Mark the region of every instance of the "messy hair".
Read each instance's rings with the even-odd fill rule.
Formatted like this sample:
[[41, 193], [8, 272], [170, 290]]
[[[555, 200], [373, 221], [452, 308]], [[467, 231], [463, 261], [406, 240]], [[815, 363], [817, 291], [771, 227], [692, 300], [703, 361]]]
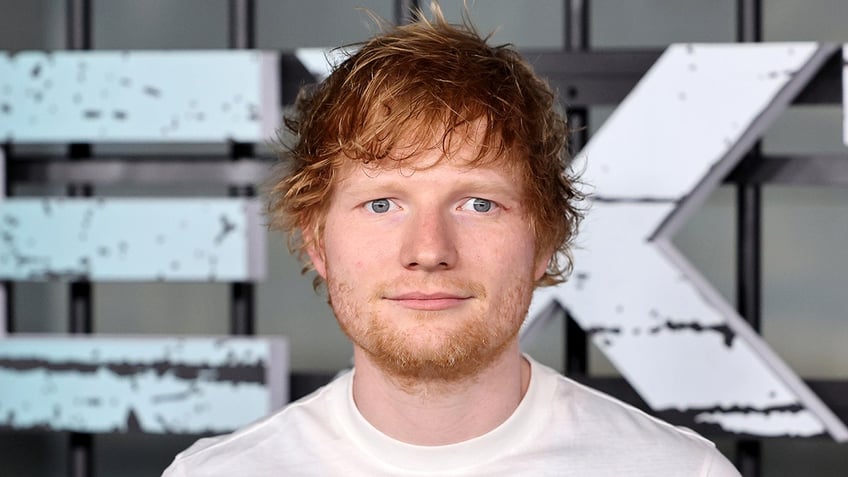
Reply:
[[566, 148], [567, 127], [550, 89], [510, 45], [489, 46], [466, 18], [461, 25], [449, 24], [435, 5], [431, 21], [420, 12], [412, 24], [387, 27], [383, 33], [362, 44], [319, 85], [301, 91], [293, 114], [285, 119], [285, 126], [295, 139], [282, 152], [283, 166], [268, 187], [268, 209], [269, 227], [288, 233], [290, 249], [306, 263], [304, 271], [312, 268], [305, 251], [320, 244], [326, 214], [338, 172], [352, 161], [386, 167], [386, 161], [405, 161], [424, 148], [441, 147], [447, 157], [453, 134], [465, 137], [472, 122], [485, 127], [470, 166], [496, 161], [516, 172], [523, 183], [524, 206], [534, 235], [537, 258], [555, 251], [538, 286], [562, 282], [571, 269], [570, 245], [582, 214], [577, 204], [582, 197], [569, 170]]

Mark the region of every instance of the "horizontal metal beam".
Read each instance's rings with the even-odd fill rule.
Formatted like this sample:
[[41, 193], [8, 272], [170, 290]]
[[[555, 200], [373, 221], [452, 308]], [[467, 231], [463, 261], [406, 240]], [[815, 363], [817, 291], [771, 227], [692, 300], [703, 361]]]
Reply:
[[217, 160], [156, 156], [158, 157], [142, 159], [135, 157], [109, 158], [98, 158], [87, 161], [68, 162], [63, 158], [42, 158], [38, 160], [17, 159], [10, 162], [8, 169], [13, 183], [87, 183], [95, 185], [117, 184], [138, 185], [155, 185], [226, 184], [239, 186], [259, 184], [268, 177], [272, 164], [272, 159], [242, 159], [238, 161], [232, 161], [223, 156]]
[[540, 50], [526, 50], [522, 51], [537, 73], [549, 81], [566, 105], [575, 106], [583, 106], [595, 104], [617, 104], [627, 95], [662, 54], [662, 49], [650, 50], [614, 51], [613, 50], [584, 52]]
[[0, 429], [66, 431], [96, 433], [150, 433], [187, 434], [227, 432], [239, 428], [280, 408], [288, 401], [288, 344], [284, 337], [243, 338], [227, 337], [74, 336], [60, 335], [15, 335], [0, 341]]
[[90, 198], [82, 199], [13, 197], [0, 202], [0, 219], [4, 228], [0, 243], [0, 279], [16, 281], [71, 280], [102, 281], [255, 281], [265, 278], [267, 233], [262, 225], [261, 204], [257, 199], [223, 198], [160, 199]]
[[[653, 65], [663, 52], [659, 49], [635, 49], [633, 50], [598, 50], [583, 52], [553, 51], [545, 50], [522, 50], [522, 54], [530, 61], [537, 73], [546, 78], [557, 91], [567, 106], [610, 105], [619, 103]], [[841, 104], [841, 57], [838, 52], [833, 54], [814, 78], [802, 91], [793, 104]]]
[[[136, 185], [214, 184], [254, 185], [264, 183], [273, 168], [274, 158], [259, 158], [231, 161], [225, 155], [218, 158], [194, 158], [183, 156], [166, 157], [158, 156], [154, 159], [129, 156], [106, 158], [70, 163], [63, 156], [47, 157], [28, 157], [7, 161], [9, 181], [14, 184], [34, 183], [39, 184], [55, 184], [81, 182], [97, 185], [121, 184]], [[743, 161], [724, 181], [730, 183], [750, 183], [780, 185], [848, 186], [848, 155], [797, 154], [793, 155], [767, 155], [755, 162]]]
[[742, 184], [816, 186], [848, 186], [848, 155], [773, 155], [751, 160], [745, 159], [726, 178], [724, 182]]

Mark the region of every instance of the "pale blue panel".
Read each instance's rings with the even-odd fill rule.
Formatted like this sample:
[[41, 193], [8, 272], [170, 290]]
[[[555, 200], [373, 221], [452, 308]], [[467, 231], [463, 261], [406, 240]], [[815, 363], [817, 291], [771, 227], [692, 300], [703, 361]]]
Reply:
[[141, 51], [125, 52], [97, 51], [83, 52], [63, 51], [59, 52], [24, 52], [12, 55], [0, 52], [0, 140], [23, 142], [214, 142], [230, 140], [249, 142], [262, 142], [272, 138], [280, 120], [278, 59], [276, 53], [253, 51]]
[[93, 281], [253, 281], [265, 278], [266, 233], [261, 225], [260, 206], [258, 200], [227, 198], [180, 199], [134, 199], [10, 198], [0, 202], [0, 279], [14, 280], [85, 279]]
[[17, 335], [0, 341], [0, 428], [88, 432], [200, 433], [229, 431], [245, 425], [278, 409], [288, 401], [288, 348], [285, 338], [163, 337], [87, 337]]

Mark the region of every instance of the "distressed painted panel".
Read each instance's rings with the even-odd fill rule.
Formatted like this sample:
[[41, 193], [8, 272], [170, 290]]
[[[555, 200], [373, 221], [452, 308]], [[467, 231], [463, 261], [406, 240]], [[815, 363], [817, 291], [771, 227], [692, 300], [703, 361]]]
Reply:
[[272, 138], [280, 120], [277, 53], [254, 51], [58, 51], [54, 52], [22, 52], [12, 55], [0, 52], [0, 139], [16, 142], [215, 142], [230, 140], [258, 143]]
[[0, 429], [41, 429], [98, 433], [113, 432], [178, 433], [226, 432], [240, 427], [282, 407], [288, 400], [288, 348], [285, 338], [183, 337], [132, 337], [104, 336], [90, 337], [15, 335], [0, 342]]
[[[703, 177], [739, 142], [761, 112], [817, 50], [816, 43], [749, 44], [747, 45], [691, 44], [670, 46], [605, 123], [597, 138], [579, 154], [579, 161], [588, 161], [585, 179], [596, 196], [635, 199], [680, 199], [695, 188]], [[605, 139], [625, 137], [632, 143], [622, 143]]]
[[74, 198], [10, 198], [0, 203], [0, 279], [14, 280], [85, 279], [93, 281], [250, 281], [264, 279], [266, 262], [266, 233], [261, 225], [260, 204], [258, 200], [228, 198], [154, 199]]
[[714, 424], [727, 431], [762, 436], [810, 436], [828, 433], [838, 440], [848, 440], [848, 430], [670, 243], [670, 237], [718, 184], [824, 62], [833, 49], [810, 43], [742, 45], [671, 45], [577, 157], [592, 205], [574, 251], [575, 272], [566, 284], [537, 291], [524, 332], [532, 329], [549, 314], [552, 301], [568, 309], [575, 319], [653, 409], [681, 411], [701, 423]]

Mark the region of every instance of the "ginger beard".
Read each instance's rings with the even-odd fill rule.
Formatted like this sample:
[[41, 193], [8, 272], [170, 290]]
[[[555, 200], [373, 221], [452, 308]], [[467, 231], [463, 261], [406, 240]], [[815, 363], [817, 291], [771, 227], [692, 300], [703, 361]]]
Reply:
[[[533, 282], [532, 271], [523, 276], [515, 275], [503, 292], [496, 295], [488, 292], [482, 284], [473, 281], [440, 279], [435, 282], [449, 289], [466, 291], [474, 297], [473, 302], [459, 310], [434, 311], [400, 310], [387, 306], [382, 298], [391, 287], [398, 287], [398, 281], [384, 282], [365, 301], [356, 299], [353, 290], [356, 285], [336, 279], [328, 266], [327, 285], [331, 306], [342, 330], [356, 346], [362, 349], [373, 363], [388, 375], [407, 383], [426, 382], [456, 383], [472, 378], [489, 366], [514, 342], [529, 307], [532, 296]], [[407, 316], [392, 316], [399, 313]]]

